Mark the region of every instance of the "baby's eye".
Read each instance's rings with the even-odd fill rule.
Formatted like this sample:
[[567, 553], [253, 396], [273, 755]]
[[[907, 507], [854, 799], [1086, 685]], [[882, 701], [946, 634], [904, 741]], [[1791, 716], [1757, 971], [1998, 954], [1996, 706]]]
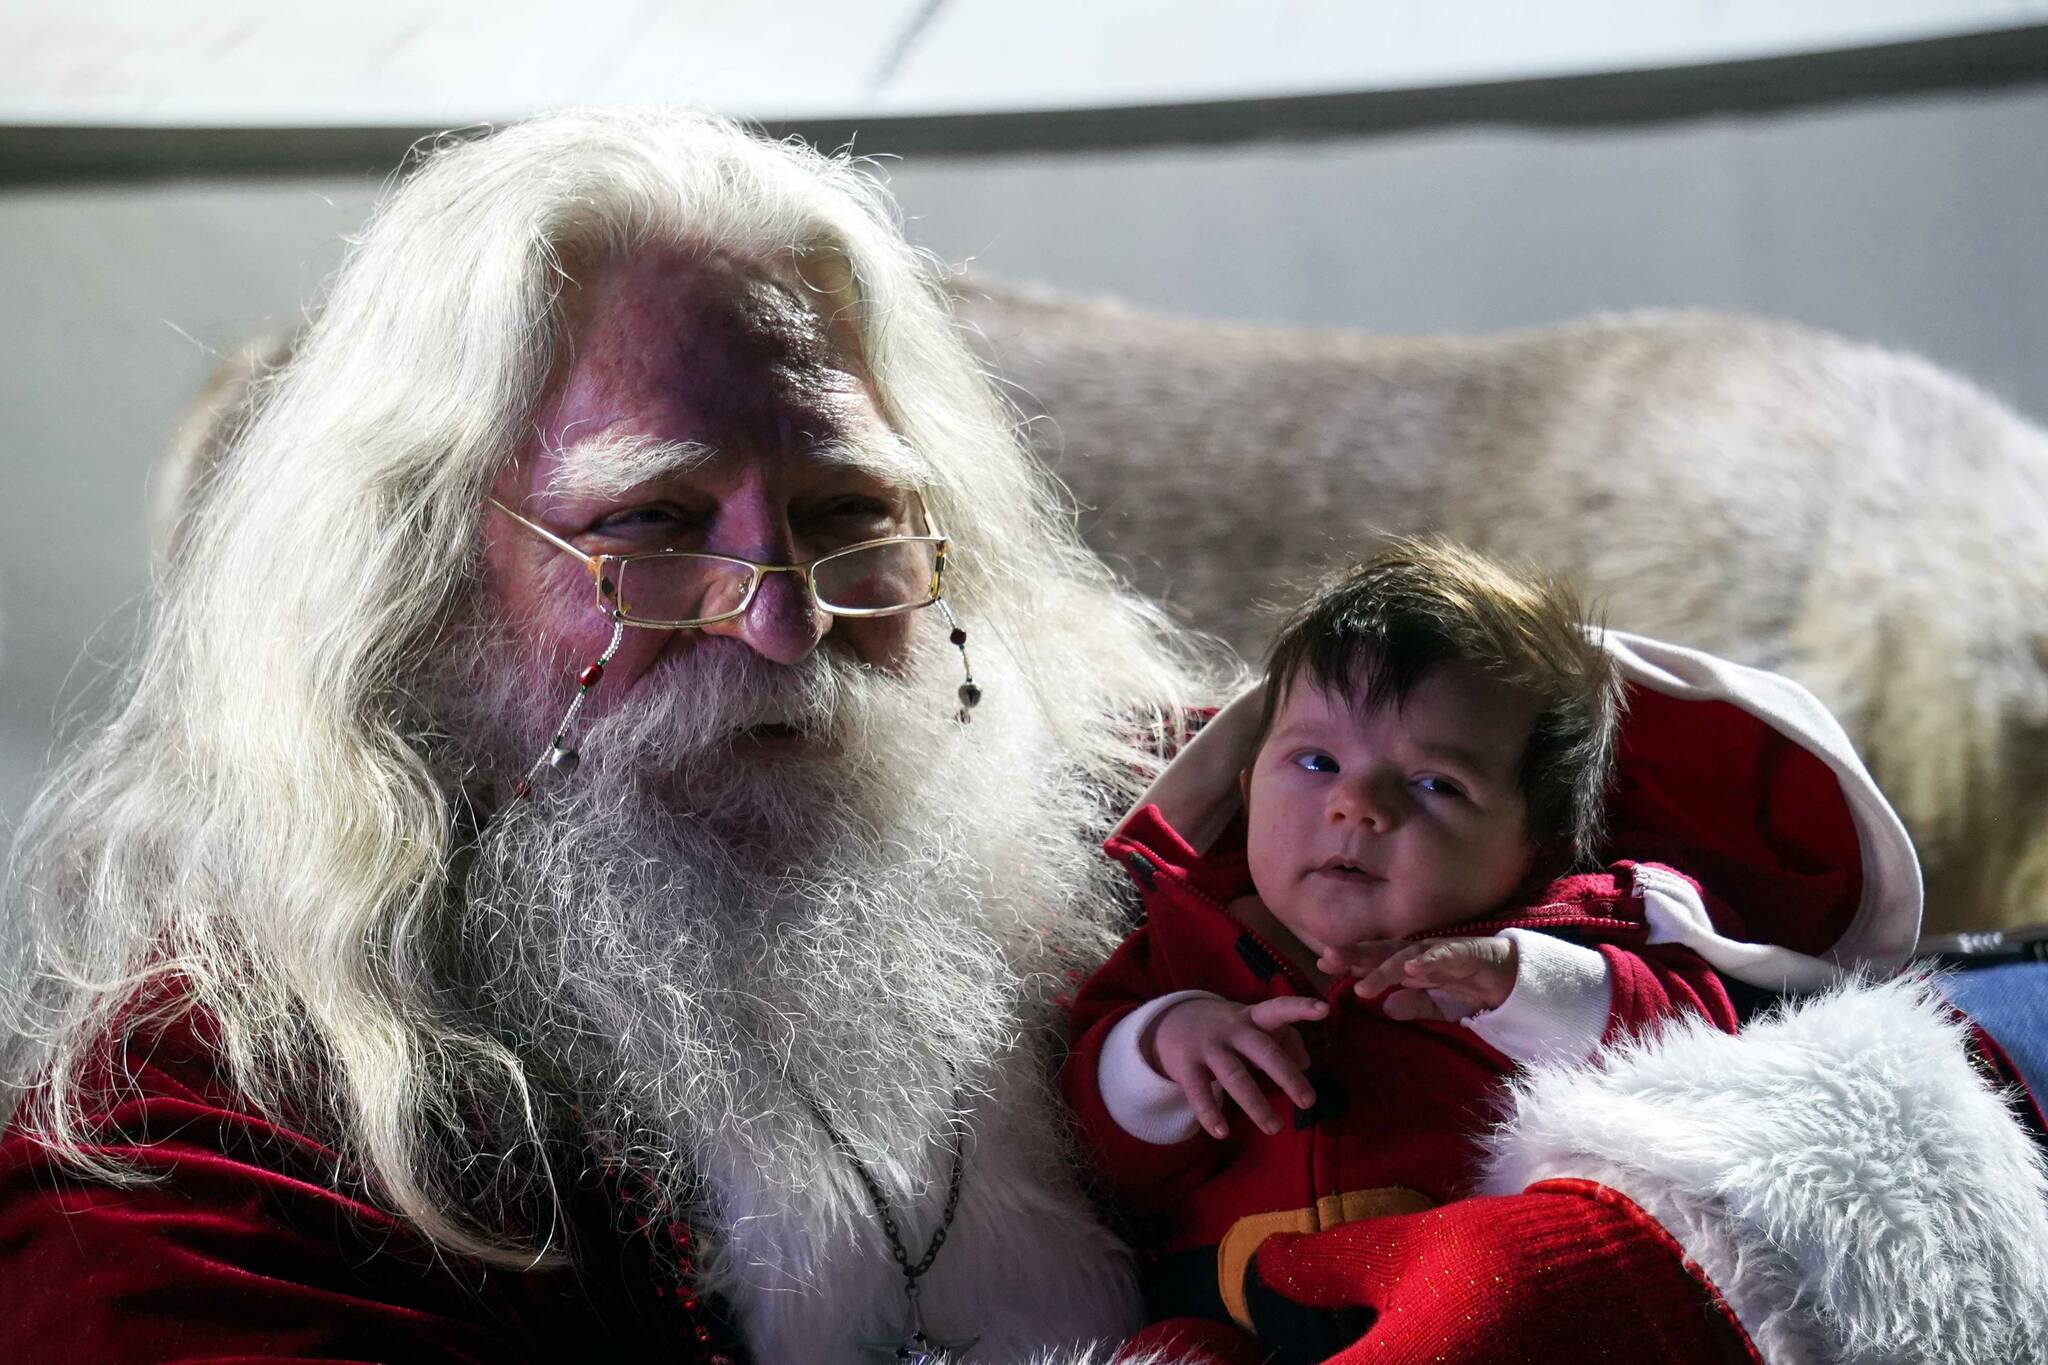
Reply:
[[1432, 795], [1454, 797], [1462, 797], [1466, 794], [1458, 784], [1446, 778], [1435, 776], [1423, 776], [1415, 779], [1413, 784], [1420, 790]]
[[1293, 761], [1299, 767], [1312, 772], [1334, 774], [1341, 769], [1335, 758], [1325, 753], [1310, 751], [1296, 756]]

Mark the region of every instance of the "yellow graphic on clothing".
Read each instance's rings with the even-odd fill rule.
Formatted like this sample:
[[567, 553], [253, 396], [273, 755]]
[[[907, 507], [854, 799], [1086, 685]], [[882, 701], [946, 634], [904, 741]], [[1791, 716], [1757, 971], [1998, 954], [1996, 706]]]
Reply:
[[1366, 1218], [1421, 1212], [1435, 1206], [1435, 1200], [1406, 1187], [1382, 1187], [1322, 1197], [1313, 1207], [1246, 1216], [1234, 1223], [1222, 1238], [1217, 1249], [1218, 1283], [1222, 1301], [1234, 1320], [1249, 1332], [1253, 1329], [1244, 1291], [1244, 1277], [1250, 1261], [1261, 1241], [1276, 1233], [1303, 1233], [1321, 1230]]

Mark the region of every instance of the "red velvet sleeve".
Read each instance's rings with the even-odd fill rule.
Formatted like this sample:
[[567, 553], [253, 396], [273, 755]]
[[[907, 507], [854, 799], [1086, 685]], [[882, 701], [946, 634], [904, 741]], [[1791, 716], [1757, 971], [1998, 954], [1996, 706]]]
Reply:
[[[369, 1362], [397, 1365], [556, 1360], [579, 1354], [571, 1342], [616, 1339], [616, 1325], [593, 1320], [592, 1295], [562, 1292], [567, 1272], [501, 1273], [436, 1255], [410, 1227], [347, 1191], [336, 1155], [310, 1138], [257, 1116], [225, 1095], [188, 1030], [129, 1051], [134, 1084], [95, 1117], [101, 1153], [121, 1160], [151, 1183], [117, 1187], [85, 1177], [15, 1127], [0, 1139], [0, 1276], [10, 1300], [0, 1319], [0, 1360], [162, 1365], [166, 1362]], [[630, 1348], [606, 1354], [612, 1360], [656, 1358]]]
[[1170, 1146], [1147, 1142], [1126, 1132], [1108, 1112], [1098, 1081], [1104, 1043], [1119, 1022], [1146, 1002], [1195, 983], [1168, 984], [1156, 972], [1148, 926], [1139, 928], [1084, 984], [1073, 1003], [1072, 1050], [1062, 1070], [1062, 1090], [1080, 1128], [1084, 1150], [1108, 1194], [1127, 1210], [1142, 1217], [1169, 1208], [1216, 1170], [1244, 1138], [1248, 1124], [1232, 1124], [1230, 1137], [1219, 1141], [1200, 1131]]
[[1724, 1032], [1736, 1033], [1739, 1019], [1720, 975], [1689, 949], [1664, 945], [1634, 951], [1605, 943], [1594, 945], [1607, 965], [1611, 985], [1610, 1012], [1602, 1042], [1605, 1046], [1662, 1021], [1690, 1017], [1702, 1018]]

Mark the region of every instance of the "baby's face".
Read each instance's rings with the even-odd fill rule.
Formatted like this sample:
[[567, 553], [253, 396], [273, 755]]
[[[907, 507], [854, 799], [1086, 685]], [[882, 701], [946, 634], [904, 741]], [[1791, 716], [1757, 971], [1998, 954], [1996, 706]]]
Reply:
[[1445, 666], [1425, 674], [1398, 709], [1388, 706], [1360, 717], [1339, 696], [1297, 679], [1279, 707], [1247, 779], [1250, 872], [1260, 898], [1274, 917], [1312, 951], [1446, 927], [1500, 910], [1530, 868], [1533, 854], [1517, 772], [1537, 706], [1508, 687], [1458, 666]]

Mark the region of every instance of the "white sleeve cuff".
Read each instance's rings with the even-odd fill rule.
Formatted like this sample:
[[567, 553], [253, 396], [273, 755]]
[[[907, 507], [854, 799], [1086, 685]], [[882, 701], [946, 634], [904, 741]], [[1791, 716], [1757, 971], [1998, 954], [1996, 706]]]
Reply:
[[1129, 1135], [1156, 1145], [1172, 1145], [1197, 1133], [1199, 1123], [1180, 1086], [1154, 1069], [1144, 1058], [1140, 1045], [1148, 1028], [1165, 1010], [1182, 1001], [1195, 998], [1220, 998], [1209, 992], [1188, 989], [1152, 999], [1117, 1023], [1105, 1040], [1098, 1067], [1098, 1086], [1109, 1116]]
[[1466, 1017], [1460, 1022], [1500, 1052], [1521, 1063], [1586, 1060], [1596, 1052], [1605, 1033], [1611, 1009], [1612, 988], [1607, 963], [1598, 951], [1530, 930], [1509, 928], [1501, 933], [1516, 945], [1518, 964], [1516, 983], [1507, 999], [1497, 1008]]

